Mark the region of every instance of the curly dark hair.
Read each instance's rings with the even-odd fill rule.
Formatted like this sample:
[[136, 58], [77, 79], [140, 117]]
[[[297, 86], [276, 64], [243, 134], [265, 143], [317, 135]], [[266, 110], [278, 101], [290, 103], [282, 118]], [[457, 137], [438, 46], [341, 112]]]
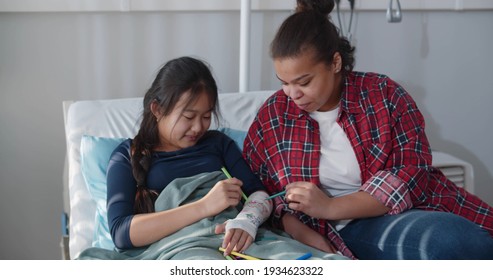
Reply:
[[335, 5], [333, 0], [297, 0], [296, 12], [285, 20], [278, 30], [271, 44], [271, 57], [274, 59], [296, 57], [308, 51], [314, 51], [314, 60], [325, 62], [328, 66], [332, 63], [334, 55], [337, 51], [341, 56], [342, 60], [342, 73], [345, 75], [354, 69], [354, 53], [355, 49], [345, 37], [341, 36], [338, 28], [332, 22], [329, 14], [333, 9]]

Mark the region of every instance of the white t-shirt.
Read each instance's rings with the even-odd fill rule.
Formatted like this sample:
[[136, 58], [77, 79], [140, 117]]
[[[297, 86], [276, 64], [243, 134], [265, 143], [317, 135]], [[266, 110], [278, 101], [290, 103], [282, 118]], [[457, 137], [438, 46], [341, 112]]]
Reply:
[[[321, 143], [320, 174], [320, 181], [325, 192], [331, 197], [337, 197], [357, 192], [361, 185], [360, 170], [356, 156], [349, 140], [347, 136], [336, 120], [338, 116], [339, 106], [331, 111], [323, 112], [314, 112], [309, 115], [319, 123]], [[342, 229], [350, 220], [333, 221], [333, 224], [337, 230]]]

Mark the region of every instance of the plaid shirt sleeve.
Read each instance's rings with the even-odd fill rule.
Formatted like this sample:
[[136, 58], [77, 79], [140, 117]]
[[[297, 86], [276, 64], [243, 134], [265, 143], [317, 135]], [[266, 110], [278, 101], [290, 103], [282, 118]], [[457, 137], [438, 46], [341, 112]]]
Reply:
[[417, 208], [426, 210], [451, 212], [466, 218], [472, 221], [489, 232], [493, 237], [493, 208], [476, 196], [455, 185], [439, 170], [433, 167], [431, 150], [426, 136], [424, 119], [412, 98], [401, 86], [384, 76], [379, 75], [380, 82], [373, 85], [371, 95], [363, 90], [358, 104], [364, 104], [364, 118], [352, 126], [359, 126], [357, 131], [365, 131], [363, 127], [367, 127], [370, 132], [357, 134], [349, 129], [348, 136], [352, 134], [354, 138], [351, 142], [356, 143], [355, 139], [360, 139], [365, 147], [358, 150], [367, 152], [364, 156], [366, 163], [362, 171], [364, 179], [361, 190], [369, 193], [390, 208], [389, 214], [396, 214], [411, 208]]
[[[269, 151], [268, 147], [280, 145], [275, 139], [269, 138], [265, 138], [265, 131], [272, 132], [273, 127], [270, 125], [277, 120], [278, 104], [276, 104], [274, 98], [270, 98], [260, 109], [256, 117], [250, 127], [244, 142], [243, 152], [243, 156], [254, 173], [258, 175], [263, 184], [267, 189], [269, 194], [273, 194], [282, 191], [281, 184], [274, 182], [273, 179], [279, 177], [269, 172], [269, 164], [272, 165], [272, 155], [267, 151]], [[274, 205], [274, 209], [271, 222], [272, 221], [275, 227], [282, 228], [281, 219], [283, 214], [287, 212], [293, 212], [281, 197], [273, 198]]]
[[424, 119], [410, 95], [399, 85], [383, 75], [369, 75], [363, 72], [360, 76], [356, 75], [346, 81], [346, 90], [343, 107], [346, 114], [341, 114], [340, 122], [352, 144], [360, 164], [362, 184], [360, 190], [370, 194], [390, 209], [389, 214], [397, 214], [414, 207], [413, 201], [426, 199], [425, 190], [428, 183], [429, 166], [431, 165], [431, 154], [424, 127]]

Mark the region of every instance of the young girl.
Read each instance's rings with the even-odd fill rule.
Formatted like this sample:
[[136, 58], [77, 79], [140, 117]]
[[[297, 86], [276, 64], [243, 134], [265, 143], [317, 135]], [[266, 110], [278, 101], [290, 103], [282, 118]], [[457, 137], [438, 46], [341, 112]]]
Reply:
[[[232, 251], [245, 251], [254, 239], [259, 225], [266, 220], [272, 210], [272, 203], [265, 199], [267, 195], [261, 182], [250, 170], [243, 159], [240, 151], [233, 140], [218, 131], [209, 130], [212, 116], [218, 117], [218, 95], [216, 83], [208, 67], [201, 61], [188, 57], [181, 57], [170, 61], [162, 67], [150, 88], [145, 95], [143, 103], [143, 119], [138, 133], [135, 138], [126, 140], [117, 147], [111, 156], [107, 172], [107, 197], [108, 221], [112, 239], [118, 249], [129, 249], [148, 245], [204, 218], [213, 216], [228, 208], [239, 204], [243, 192], [250, 197], [237, 218], [217, 226], [216, 233], [226, 232], [222, 245], [225, 249], [225, 255]], [[154, 212], [154, 203], [159, 193], [173, 180], [207, 172], [220, 171], [223, 166], [235, 177], [217, 182], [211, 190], [199, 200], [169, 210]]]

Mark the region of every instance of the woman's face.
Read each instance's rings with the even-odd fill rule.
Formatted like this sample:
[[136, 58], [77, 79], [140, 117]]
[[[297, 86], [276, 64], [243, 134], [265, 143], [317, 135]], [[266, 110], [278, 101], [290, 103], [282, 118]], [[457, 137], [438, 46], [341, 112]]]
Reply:
[[158, 127], [160, 142], [160, 146], [155, 150], [170, 152], [193, 146], [203, 135], [209, 129], [211, 122], [211, 117], [213, 109], [207, 94], [204, 92], [192, 103], [188, 104], [190, 92], [187, 92], [181, 96], [172, 112], [168, 115], [162, 115], [158, 108], [157, 103], [154, 103], [152, 110], [158, 122]]
[[274, 67], [278, 78], [281, 82], [284, 93], [292, 99], [300, 109], [308, 112], [321, 111], [327, 111], [333, 109], [338, 105], [341, 94], [341, 58], [339, 53], [335, 53], [333, 61], [329, 66], [324, 62], [318, 62], [313, 59], [312, 53], [308, 51], [299, 56], [291, 58], [280, 58], [274, 60]]

